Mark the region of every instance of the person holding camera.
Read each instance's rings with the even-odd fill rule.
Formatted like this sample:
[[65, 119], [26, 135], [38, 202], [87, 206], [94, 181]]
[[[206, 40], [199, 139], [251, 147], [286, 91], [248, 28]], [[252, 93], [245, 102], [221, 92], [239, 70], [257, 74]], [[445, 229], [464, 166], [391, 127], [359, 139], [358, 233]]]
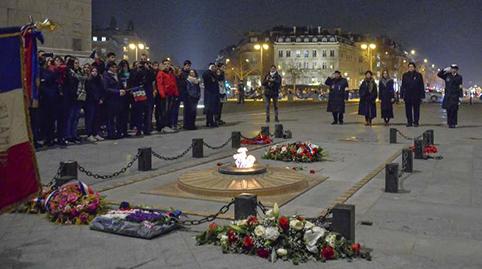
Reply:
[[270, 123], [270, 106], [271, 100], [273, 100], [273, 104], [275, 115], [275, 122], [279, 122], [278, 111], [278, 103], [279, 91], [281, 84], [282, 79], [280, 75], [277, 70], [277, 67], [274, 65], [272, 65], [270, 71], [264, 78], [262, 84], [264, 87], [264, 92], [266, 111], [266, 123]]
[[459, 67], [455, 64], [452, 65], [438, 72], [437, 76], [445, 81], [445, 91], [444, 98], [442, 104], [442, 108], [447, 110], [447, 124], [449, 128], [456, 128], [457, 122], [457, 117], [459, 105], [459, 101], [463, 96], [463, 81], [462, 77], [458, 72]]
[[343, 115], [345, 111], [345, 101], [348, 97], [348, 95], [345, 91], [348, 86], [347, 80], [341, 76], [341, 72], [337, 70], [329, 77], [325, 80], [325, 85], [329, 86], [329, 93], [327, 109], [328, 112], [332, 112], [333, 120], [332, 125], [338, 124], [342, 124], [344, 123], [343, 119]]

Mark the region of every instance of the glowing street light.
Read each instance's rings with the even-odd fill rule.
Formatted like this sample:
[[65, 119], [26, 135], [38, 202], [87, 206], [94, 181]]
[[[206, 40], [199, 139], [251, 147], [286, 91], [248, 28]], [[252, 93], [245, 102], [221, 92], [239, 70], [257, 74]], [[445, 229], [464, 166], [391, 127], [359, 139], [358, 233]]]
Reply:
[[226, 62], [227, 65], [230, 61], [230, 59], [228, 58], [225, 60]]
[[425, 58], [424, 61], [424, 63], [428, 63], [428, 59]]
[[143, 50], [145, 48], [144, 44], [140, 43], [139, 42], [138, 47], [139, 49]]
[[261, 78], [263, 71], [263, 50], [267, 50], [269, 49], [269, 45], [265, 43], [261, 44], [255, 44], [254, 47], [255, 50], [260, 50], [260, 78]]
[[138, 58], [138, 51], [139, 49], [142, 50], [146, 47], [145, 46], [143, 43], [134, 44], [136, 43], [131, 43], [130, 42], [129, 47], [131, 50], [135, 50], [135, 59], [137, 62]]
[[415, 55], [416, 53], [416, 52], [413, 48], [410, 52], [411, 55]]
[[434, 68], [435, 68], [435, 64], [432, 64], [431, 67]]
[[372, 70], [373, 63], [372, 62], [372, 58], [371, 51], [376, 49], [376, 44], [372, 43], [368, 44], [364, 43], [360, 46], [362, 50], [367, 50], [368, 53], [369, 63], [370, 70]]

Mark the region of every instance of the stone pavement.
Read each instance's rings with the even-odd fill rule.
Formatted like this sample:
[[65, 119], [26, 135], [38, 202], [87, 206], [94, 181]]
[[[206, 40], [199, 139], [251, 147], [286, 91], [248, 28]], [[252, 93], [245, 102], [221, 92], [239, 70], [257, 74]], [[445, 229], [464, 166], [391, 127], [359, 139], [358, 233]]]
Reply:
[[[414, 160], [415, 172], [402, 178], [401, 186], [403, 192], [396, 194], [384, 193], [384, 170], [379, 173], [366, 185], [347, 201], [356, 205], [356, 238], [363, 244], [374, 249], [372, 262], [355, 260], [352, 264], [342, 260], [321, 264], [312, 262], [300, 265], [301, 268], [482, 268], [482, 258], [479, 253], [482, 248], [482, 123], [480, 119], [481, 105], [464, 105], [459, 113], [460, 129], [448, 129], [443, 126], [444, 114], [436, 104], [425, 104], [422, 108], [422, 126], [418, 128], [403, 127], [404, 115], [403, 105], [396, 108], [395, 127], [411, 138], [430, 128], [435, 130], [435, 142], [444, 158], [440, 160]], [[197, 247], [193, 238], [197, 231], [205, 229], [205, 225], [171, 233], [162, 237], [147, 241], [91, 231], [86, 226], [60, 226], [49, 223], [42, 215], [6, 214], [0, 216], [0, 268], [242, 268], [293, 268], [290, 262], [269, 263], [263, 259], [241, 255], [225, 255], [216, 247], [209, 246]], [[282, 212], [314, 215], [350, 186], [373, 171], [401, 148], [412, 142], [399, 138], [400, 145], [388, 145], [388, 128], [378, 124], [371, 128], [361, 125], [363, 119], [356, 115], [356, 106], [347, 105], [346, 125], [342, 126], [330, 126], [331, 118], [324, 105], [306, 104], [283, 109], [280, 116], [286, 129], [292, 129], [295, 140], [310, 140], [329, 150], [331, 161], [305, 166], [331, 178], [281, 208]], [[217, 129], [204, 129], [191, 132], [105, 142], [95, 145], [85, 145], [39, 152], [37, 156], [42, 167], [41, 172], [44, 182], [54, 174], [58, 162], [72, 158], [96, 171], [108, 173], [125, 163], [127, 152], [135, 152], [138, 147], [148, 145], [160, 151], [174, 154], [181, 151], [192, 137], [204, 137], [209, 144], [218, 145], [234, 130], [240, 130], [247, 136], [255, 134], [264, 121], [262, 110], [251, 109], [245, 112], [237, 110], [224, 116], [225, 121], [237, 124]], [[232, 153], [228, 147], [220, 152], [208, 151], [207, 163], [201, 164], [189, 157], [170, 163], [158, 161], [153, 164], [156, 169], [173, 171], [153, 178], [104, 192], [107, 198], [130, 200], [175, 207], [179, 205], [192, 210], [214, 210], [220, 203], [164, 198], [142, 196], [138, 190], [172, 180], [187, 167], [203, 168], [216, 163], [215, 159], [227, 160]], [[139, 175], [135, 168], [126, 176], [112, 180], [126, 180]], [[362, 225], [361, 221], [373, 222], [372, 226]], [[264, 150], [253, 151], [259, 156]], [[86, 178], [91, 184], [97, 181]]]

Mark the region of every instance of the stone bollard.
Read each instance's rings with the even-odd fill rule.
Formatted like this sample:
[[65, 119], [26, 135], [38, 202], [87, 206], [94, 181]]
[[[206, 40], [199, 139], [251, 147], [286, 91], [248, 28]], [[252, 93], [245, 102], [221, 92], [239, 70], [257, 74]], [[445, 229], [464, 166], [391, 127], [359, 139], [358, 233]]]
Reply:
[[397, 142], [397, 129], [395, 128], [390, 128], [389, 135], [389, 143], [392, 144], [396, 144]]
[[433, 129], [430, 129], [425, 131], [428, 135], [428, 140], [429, 144], [427, 145], [434, 145], [434, 131]]
[[353, 242], [355, 241], [355, 205], [347, 204], [337, 204], [332, 210], [333, 217], [331, 227], [332, 231], [339, 233], [347, 239], [348, 241]]
[[143, 148], [139, 148], [138, 151], [139, 155], [138, 162], [138, 171], [148, 171], [152, 169], [152, 150], [150, 147], [147, 147]]
[[236, 149], [240, 148], [241, 144], [241, 133], [239, 132], [232, 132], [232, 148]]
[[386, 164], [385, 171], [385, 192], [393, 193], [397, 193], [398, 191], [398, 181], [399, 177], [398, 170], [398, 163], [389, 163], [391, 164]]
[[415, 149], [414, 156], [415, 159], [425, 159], [424, 152], [423, 153], [424, 148], [424, 144], [422, 139], [415, 139], [414, 142]]
[[204, 145], [203, 140], [202, 138], [194, 138], [196, 139], [192, 139], [192, 157], [195, 158], [203, 158], [203, 149]]
[[261, 129], [261, 134], [265, 136], [269, 136], [270, 135], [269, 126], [262, 126]]
[[283, 138], [283, 125], [281, 124], [276, 124], [275, 127], [275, 138]]
[[63, 176], [72, 177], [76, 179], [78, 178], [78, 163], [75, 161], [69, 161], [65, 162], [60, 162], [60, 166], [61, 168], [60, 173], [60, 177], [65, 177]]
[[255, 194], [243, 193], [235, 197], [234, 206], [234, 210], [235, 220], [245, 219], [251, 215], [256, 216], [257, 214], [257, 197]]
[[403, 172], [412, 173], [413, 171], [413, 152], [411, 149], [407, 148], [402, 150], [402, 170]]

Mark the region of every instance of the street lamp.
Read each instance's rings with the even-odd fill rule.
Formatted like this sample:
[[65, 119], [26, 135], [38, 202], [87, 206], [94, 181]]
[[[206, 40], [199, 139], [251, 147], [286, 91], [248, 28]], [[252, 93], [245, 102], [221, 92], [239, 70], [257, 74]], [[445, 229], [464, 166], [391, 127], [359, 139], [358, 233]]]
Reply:
[[411, 55], [415, 55], [416, 53], [416, 52], [413, 48], [410, 52]]
[[376, 49], [376, 44], [372, 43], [368, 44], [364, 43], [362, 44], [361, 45], [361, 49], [366, 50], [367, 50], [369, 61], [369, 65], [371, 71], [372, 69], [372, 58], [371, 51]]
[[230, 61], [230, 59], [228, 58], [225, 60], [226, 62], [227, 65]]
[[138, 49], [143, 50], [145, 47], [143, 43], [135, 44], [136, 43], [131, 43], [130, 42], [129, 47], [131, 50], [135, 50], [135, 59], [137, 62], [138, 58]]
[[263, 72], [263, 50], [267, 50], [269, 49], [269, 45], [265, 43], [261, 44], [255, 44], [254, 47], [255, 50], [260, 50], [260, 80]]
[[424, 63], [428, 63], [428, 59], [425, 58], [424, 61]]

